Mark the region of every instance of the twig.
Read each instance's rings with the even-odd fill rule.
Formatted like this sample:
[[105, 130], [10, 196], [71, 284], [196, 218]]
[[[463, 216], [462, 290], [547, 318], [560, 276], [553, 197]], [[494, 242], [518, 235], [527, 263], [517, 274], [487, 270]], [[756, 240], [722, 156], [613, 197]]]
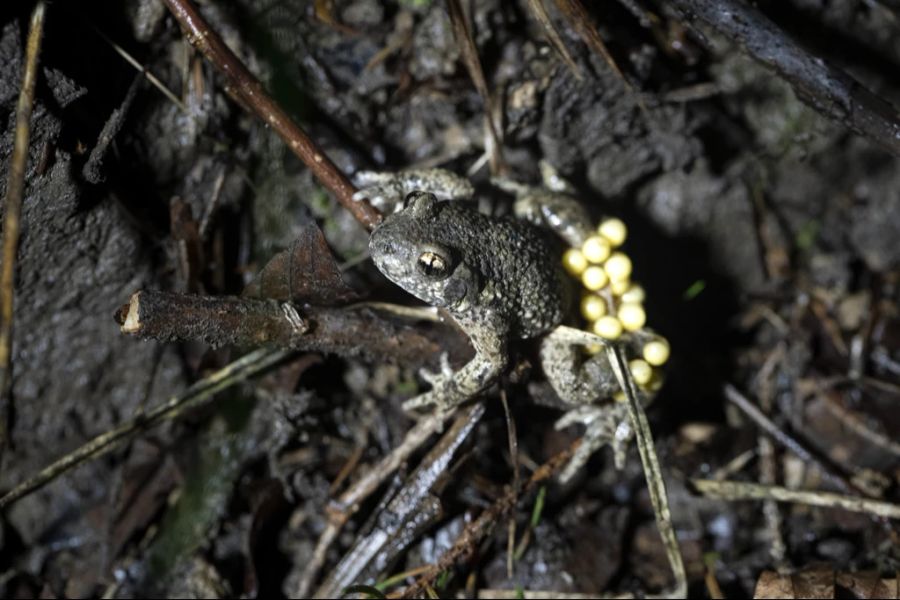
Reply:
[[875, 430], [856, 412], [844, 406], [840, 400], [834, 397], [834, 391], [818, 387], [824, 401], [825, 408], [840, 420], [842, 426], [847, 428], [866, 440], [897, 457], [900, 457], [900, 443], [884, 433]]
[[648, 421], [626, 362], [621, 344], [614, 344], [601, 337], [589, 332], [565, 326], [559, 326], [550, 335], [557, 340], [575, 344], [600, 346], [604, 348], [616, 379], [627, 399], [630, 422], [635, 432], [636, 441], [659, 533], [663, 541], [667, 555], [675, 580], [675, 587], [666, 594], [670, 597], [685, 597], [687, 593], [687, 581], [684, 564], [672, 522], [667, 493]]
[[140, 73], [155, 87], [184, 113], [188, 110], [184, 103], [158, 78], [144, 65], [142, 64], [123, 48], [111, 39], [96, 26], [91, 25], [95, 32], [100, 37], [112, 47], [114, 51], [118, 54], [136, 70]]
[[558, 472], [571, 458], [582, 440], [578, 439], [566, 449], [554, 456], [536, 470], [522, 487], [521, 492], [511, 489], [498, 499], [475, 520], [467, 525], [451, 547], [441, 557], [438, 562], [429, 566], [417, 580], [403, 591], [401, 598], [413, 598], [419, 596], [428, 586], [432, 586], [440, 573], [450, 568], [472, 552], [485, 537], [490, 534], [496, 524], [506, 514], [516, 506], [518, 500], [534, 490], [538, 485]]
[[398, 536], [407, 536], [410, 529], [416, 527], [422, 517], [423, 504], [430, 499], [438, 504], [436, 485], [447, 472], [451, 461], [480, 420], [484, 413], [484, 405], [480, 403], [464, 408], [438, 442], [432, 447], [416, 469], [407, 479], [403, 487], [397, 491], [378, 514], [390, 516], [386, 519], [376, 518], [376, 525], [368, 535], [358, 538], [354, 545], [313, 594], [314, 598], [329, 598], [338, 596], [342, 589], [356, 580], [367, 566], [373, 562], [383, 564], [391, 562], [385, 554]]
[[[505, 389], [501, 387], [500, 396], [504, 412], [505, 419], [507, 426], [508, 445], [510, 454], [510, 459], [513, 470], [513, 481], [512, 486], [515, 491], [521, 486], [519, 462], [518, 457], [518, 442], [516, 424], [514, 419], [510, 411], [507, 394]], [[511, 517], [508, 523], [507, 575], [510, 580], [513, 576], [515, 550], [516, 524], [515, 519]]]
[[308, 597], [315, 579], [325, 561], [328, 550], [344, 525], [359, 508], [360, 504], [380, 486], [386, 478], [390, 475], [435, 432], [439, 430], [452, 414], [436, 412], [418, 422], [413, 428], [409, 430], [401, 443], [339, 497], [327, 508], [328, 524], [317, 541], [316, 547], [305, 568], [293, 596], [298, 597]]
[[488, 87], [475, 44], [468, 22], [459, 0], [447, 0], [448, 10], [454, 32], [455, 39], [459, 45], [467, 70], [485, 106], [485, 117], [493, 143], [493, 150], [490, 154], [491, 168], [492, 174], [496, 175], [503, 174], [507, 169], [503, 156], [502, 147], [502, 139], [494, 119], [495, 114], [500, 111], [495, 111], [495, 101]]
[[543, 29], [551, 45], [572, 72], [576, 79], [580, 81], [584, 79], [580, 68], [572, 57], [559, 34], [544, 6], [544, 0], [528, 0], [528, 5], [533, 15]]
[[290, 354], [289, 350], [257, 350], [235, 361], [209, 376], [197, 382], [184, 392], [171, 398], [166, 402], [94, 438], [79, 448], [58, 460], [17, 486], [0, 498], [0, 509], [45, 485], [71, 469], [109, 453], [134, 434], [147, 430], [188, 410], [201, 406], [211, 400], [214, 394], [252, 376], [278, 362]]
[[819, 468], [822, 472], [824, 478], [844, 491], [849, 491], [855, 487], [847, 478], [813, 454], [807, 447], [780, 428], [764, 414], [745, 396], [730, 384], [725, 384], [724, 391], [726, 398], [736, 406], [760, 428], [777, 442], [796, 455], [802, 460]]
[[638, 393], [628, 367], [621, 345], [606, 344], [606, 353], [615, 375], [627, 399], [630, 419], [635, 432], [636, 441], [659, 533], [665, 546], [668, 560], [675, 579], [675, 586], [667, 596], [677, 598], [687, 598], [687, 579], [683, 560], [672, 521], [667, 492], [655, 448], [648, 420], [639, 399]]
[[[783, 343], [778, 345], [765, 362], [756, 377], [758, 383], [760, 407], [761, 413], [767, 416], [772, 412], [774, 403], [773, 372], [777, 366], [781, 365], [786, 351]], [[769, 551], [775, 565], [781, 566], [784, 562], [786, 548], [782, 531], [782, 521], [778, 505], [773, 501], [765, 501], [763, 505], [763, 513], [767, 534], [770, 539], [770, 547]], [[759, 457], [759, 479], [762, 484], [773, 485], [777, 483], [777, 459], [774, 442], [760, 430], [757, 434], [757, 445]], [[760, 235], [761, 242], [765, 237]], [[762, 234], [761, 227], [757, 229]], [[767, 257], [770, 252], [766, 251]]]
[[724, 600], [725, 598], [717, 579], [716, 574], [716, 559], [714, 554], [711, 558], [708, 554], [704, 559], [705, 567], [705, 571], [704, 580], [709, 597], [714, 600]]
[[557, 6], [588, 47], [601, 56], [613, 72], [622, 82], [626, 90], [634, 99], [639, 109], [649, 118], [649, 113], [643, 100], [627, 79], [610, 53], [605, 43], [595, 27], [589, 14], [580, 0], [556, 0]]
[[340, 170], [275, 101], [265, 91], [262, 85], [203, 18], [190, 0], [163, 0], [185, 32], [188, 40], [227, 80], [229, 90], [275, 131], [312, 172], [322, 185], [334, 195], [337, 201], [355, 217], [367, 229], [372, 230], [381, 220], [381, 214], [365, 200], [357, 201], [351, 197], [357, 191]]
[[438, 354], [442, 347], [450, 348], [452, 358], [454, 348], [465, 348], [464, 344], [446, 343], [461, 334], [442, 328], [431, 337], [424, 332], [381, 317], [366, 306], [337, 308], [315, 307], [300, 307], [291, 303], [247, 298], [200, 296], [150, 290], [136, 292], [116, 316], [124, 332], [143, 338], [165, 341], [184, 340], [201, 340], [214, 346], [233, 345], [248, 347], [273, 346], [298, 350], [327, 352], [344, 356], [363, 356], [372, 359], [390, 358], [405, 364], [418, 365]]
[[827, 508], [837, 508], [853, 512], [865, 513], [873, 516], [892, 519], [900, 519], [900, 505], [854, 496], [826, 492], [814, 491], [791, 490], [780, 486], [767, 486], [755, 483], [732, 481], [718, 481], [699, 479], [694, 479], [690, 482], [698, 492], [707, 497], [731, 501], [752, 500], [774, 500], [780, 502], [787, 502]]
[[5, 200], [5, 213], [3, 229], [2, 262], [0, 269], [0, 458], [6, 448], [8, 440], [8, 421], [11, 408], [11, 353], [16, 257], [20, 234], [20, 222], [30, 137], [30, 121], [33, 108], [38, 58], [42, 38], [46, 3], [40, 0], [36, 4], [31, 16], [22, 83], [17, 105], [14, 145], [9, 167]]
[[824, 116], [847, 127], [877, 143], [895, 155], [900, 155], [900, 116], [894, 106], [870, 91], [848, 74], [806, 51], [749, 3], [738, 0], [672, 0], [668, 3], [682, 12], [685, 21], [691, 23], [696, 19], [702, 20], [728, 39], [740, 44], [751, 57], [774, 71], [787, 82], [802, 101]]
[[630, 599], [636, 597], [631, 593], [619, 594], [593, 594], [569, 592], [569, 593], [552, 590], [512, 589], [483, 588], [478, 590], [477, 598], [489, 598], [493, 600], [547, 600], [551, 599], [560, 600], [565, 600]]

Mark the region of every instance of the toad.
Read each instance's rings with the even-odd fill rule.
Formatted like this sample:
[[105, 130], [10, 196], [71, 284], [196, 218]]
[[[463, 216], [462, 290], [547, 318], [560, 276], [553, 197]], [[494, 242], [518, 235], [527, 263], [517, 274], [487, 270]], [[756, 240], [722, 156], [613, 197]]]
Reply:
[[[610, 443], [619, 466], [624, 461], [624, 447], [632, 434], [625, 403], [615, 401], [619, 387], [605, 354], [578, 346], [553, 331], [571, 321], [572, 308], [580, 301], [582, 315], [592, 320], [592, 330], [606, 339], [619, 339], [634, 356], [661, 340], [645, 329], [641, 304], [621, 299], [640, 290], [629, 282], [630, 263], [623, 253], [611, 251], [624, 240], [624, 227], [619, 220], [609, 220], [594, 228], [584, 207], [571, 195], [571, 187], [543, 164], [544, 187], [531, 187], [504, 180], [494, 182], [515, 195], [514, 216], [494, 217], [482, 214], [465, 201], [474, 194], [469, 181], [444, 169], [413, 170], [396, 173], [359, 173], [356, 179], [361, 188], [358, 197], [366, 197], [388, 214], [371, 235], [369, 247], [374, 264], [392, 282], [432, 306], [445, 309], [469, 337], [476, 355], [455, 373], [443, 355], [441, 372], [421, 372], [432, 389], [404, 403], [407, 410], [433, 406], [446, 411], [484, 391], [507, 369], [511, 342], [540, 338], [540, 363], [546, 378], [568, 412], [556, 424], [560, 428], [579, 422], [587, 426], [583, 442], [560, 477], [567, 481], [600, 446]], [[648, 385], [654, 373], [652, 367], [642, 376], [634, 369], [643, 358], [631, 362], [632, 376]]]

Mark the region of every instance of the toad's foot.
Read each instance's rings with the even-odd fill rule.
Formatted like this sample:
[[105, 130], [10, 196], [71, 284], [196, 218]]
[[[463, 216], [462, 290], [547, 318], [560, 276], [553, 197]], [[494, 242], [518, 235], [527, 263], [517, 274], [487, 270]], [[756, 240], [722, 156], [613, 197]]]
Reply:
[[454, 373], [449, 362], [449, 357], [447, 352], [443, 352], [440, 357], [440, 371], [436, 373], [425, 368], [419, 369], [419, 375], [434, 388], [444, 385], [453, 378]]
[[386, 213], [391, 213], [403, 208], [404, 200], [407, 195], [415, 191], [432, 193], [439, 199], [469, 199], [475, 191], [468, 180], [444, 169], [416, 169], [394, 173], [386, 172], [360, 171], [354, 175], [354, 183], [361, 189], [353, 195], [353, 200], [369, 199], [373, 206]]
[[618, 403], [601, 406], [582, 406], [568, 412], [556, 422], [555, 427], [558, 431], [573, 424], [583, 424], [586, 428], [582, 441], [573, 456], [560, 475], [560, 482], [566, 483], [580, 470], [594, 453], [608, 443], [613, 451], [615, 467], [620, 470], [624, 466], [627, 444], [633, 436], [626, 404]]
[[432, 385], [432, 389], [405, 402], [402, 407], [408, 411], [434, 405], [438, 410], [447, 411], [472, 398], [490, 385], [502, 371], [507, 361], [504, 353], [491, 353], [477, 352], [474, 358], [461, 369], [454, 374], [445, 353], [441, 357], [441, 372], [435, 373], [423, 370], [420, 373], [425, 380]]

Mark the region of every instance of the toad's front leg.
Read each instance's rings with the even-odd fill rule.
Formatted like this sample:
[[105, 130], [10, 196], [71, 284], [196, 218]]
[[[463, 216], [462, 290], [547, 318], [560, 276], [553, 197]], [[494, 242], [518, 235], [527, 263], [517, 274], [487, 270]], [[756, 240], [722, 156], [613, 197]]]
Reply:
[[494, 382], [505, 369], [509, 361], [505, 335], [494, 331], [485, 330], [469, 336], [477, 353], [460, 371], [452, 372], [444, 357], [442, 357], [442, 370], [438, 373], [422, 372], [423, 378], [432, 385], [432, 390], [406, 401], [403, 406], [406, 411], [433, 405], [439, 410], [444, 411], [451, 409], [482, 392]]

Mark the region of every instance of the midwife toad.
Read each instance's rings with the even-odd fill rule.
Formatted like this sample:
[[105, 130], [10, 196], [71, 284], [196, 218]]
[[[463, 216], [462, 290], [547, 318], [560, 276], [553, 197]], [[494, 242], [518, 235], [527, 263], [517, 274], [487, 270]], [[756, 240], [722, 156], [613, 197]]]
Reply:
[[624, 404], [608, 401], [619, 388], [603, 352], [592, 357], [581, 349], [547, 334], [568, 320], [576, 287], [562, 268], [563, 246], [547, 230], [554, 231], [571, 246], [580, 247], [593, 232], [587, 213], [575, 199], [563, 193], [567, 186], [550, 171], [544, 171], [546, 188], [531, 188], [508, 182], [499, 182], [502, 187], [517, 194], [514, 210], [519, 218], [485, 216], [464, 202], [437, 199], [461, 199], [472, 194], [470, 182], [446, 170], [432, 169], [388, 174], [363, 173], [356, 177], [363, 187], [357, 197], [367, 197], [384, 209], [399, 205], [372, 233], [368, 247], [378, 269], [400, 287], [431, 305], [446, 309], [470, 338], [476, 353], [473, 359], [455, 374], [443, 360], [442, 373], [422, 373], [433, 389], [405, 403], [406, 410], [435, 404], [440, 411], [454, 407], [489, 387], [508, 365], [510, 341], [546, 336], [541, 343], [541, 365], [550, 384], [563, 402], [573, 409], [559, 421], [558, 428], [578, 422], [587, 426], [583, 444], [561, 477], [568, 479], [602, 444], [612, 443], [619, 464], [631, 432]]

